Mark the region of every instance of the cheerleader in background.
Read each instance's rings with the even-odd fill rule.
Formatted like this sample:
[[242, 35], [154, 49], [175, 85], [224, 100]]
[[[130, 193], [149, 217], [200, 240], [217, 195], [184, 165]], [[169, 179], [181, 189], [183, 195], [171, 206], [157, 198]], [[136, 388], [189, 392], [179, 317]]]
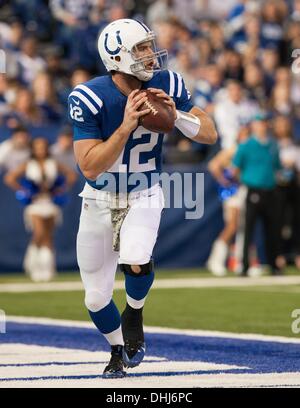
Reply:
[[[234, 181], [230, 171], [232, 159], [237, 149], [237, 144], [231, 148], [221, 150], [208, 164], [208, 169], [219, 185], [219, 195], [223, 206], [224, 228], [219, 235], [213, 244], [210, 255], [207, 262], [207, 268], [214, 276], [225, 276], [227, 272], [226, 262], [228, 257], [231, 242], [236, 235], [236, 244], [235, 257], [237, 261], [234, 272], [240, 274], [240, 261], [242, 256], [243, 240], [243, 211], [247, 190], [244, 185], [238, 186], [235, 179]], [[238, 137], [238, 143], [242, 143], [247, 140], [249, 133], [249, 127], [243, 126], [240, 130]]]
[[37, 138], [32, 141], [31, 150], [31, 158], [26, 162], [14, 170], [7, 173], [4, 179], [5, 183], [16, 192], [16, 197], [26, 205], [24, 212], [24, 219], [26, 228], [32, 232], [32, 238], [27, 249], [24, 260], [24, 268], [26, 273], [30, 276], [33, 281], [48, 281], [52, 279], [56, 272], [56, 266], [53, 241], [54, 230], [56, 226], [62, 222], [62, 212], [60, 207], [66, 199], [66, 193], [76, 181], [77, 176], [75, 172], [67, 167], [59, 163], [50, 156], [48, 140], [42, 138]]

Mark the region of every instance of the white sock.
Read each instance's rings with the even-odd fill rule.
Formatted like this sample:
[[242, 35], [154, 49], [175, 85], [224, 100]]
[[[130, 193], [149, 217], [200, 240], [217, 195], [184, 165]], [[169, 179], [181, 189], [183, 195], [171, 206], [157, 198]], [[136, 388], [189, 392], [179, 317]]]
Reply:
[[44, 246], [39, 249], [39, 257], [38, 255], [39, 260], [40, 276], [40, 280], [45, 282], [49, 281], [54, 277], [55, 273], [55, 259], [53, 251], [48, 247]]
[[128, 304], [134, 309], [139, 309], [143, 307], [145, 303], [146, 299], [146, 297], [140, 300], [136, 300], [132, 298], [127, 294], [126, 295], [126, 299]]
[[34, 269], [37, 259], [38, 248], [35, 244], [31, 243], [30, 243], [27, 248], [24, 259], [23, 263], [23, 267], [25, 271], [25, 273], [30, 275], [32, 269]]
[[223, 276], [226, 272], [226, 265], [225, 265], [228, 253], [229, 248], [225, 241], [219, 239], [218, 238], [213, 245], [212, 250], [207, 263], [208, 268], [210, 269], [212, 273], [219, 276]]
[[123, 335], [122, 333], [121, 326], [119, 326], [119, 328], [112, 332], [107, 334], [103, 334], [104, 336], [111, 346], [118, 345], [124, 345]]

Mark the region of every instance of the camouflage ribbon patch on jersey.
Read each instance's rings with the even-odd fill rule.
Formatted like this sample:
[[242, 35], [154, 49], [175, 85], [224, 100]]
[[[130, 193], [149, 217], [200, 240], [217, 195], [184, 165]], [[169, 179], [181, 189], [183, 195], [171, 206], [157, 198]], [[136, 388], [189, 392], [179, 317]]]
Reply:
[[129, 211], [128, 194], [124, 194], [111, 194], [110, 199], [110, 206], [111, 218], [113, 230], [113, 250], [119, 252], [120, 248], [120, 232], [123, 222]]
[[113, 250], [118, 252], [120, 249], [120, 231], [124, 220], [129, 211], [129, 207], [125, 208], [119, 209], [110, 209], [111, 213], [111, 217], [113, 229]]

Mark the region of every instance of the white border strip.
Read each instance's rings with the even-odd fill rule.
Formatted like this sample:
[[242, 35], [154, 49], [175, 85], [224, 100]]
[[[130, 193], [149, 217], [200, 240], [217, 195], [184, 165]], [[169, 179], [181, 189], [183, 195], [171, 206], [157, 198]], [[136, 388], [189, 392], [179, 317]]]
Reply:
[[[145, 326], [145, 332], [149, 333], [172, 334], [203, 337], [212, 337], [233, 339], [248, 340], [270, 342], [297, 344], [300, 344], [300, 338], [290, 337], [264, 335], [260, 334], [240, 334], [236, 333], [215, 331], [197, 330], [176, 329], [150, 326]], [[11, 316], [7, 316], [7, 322], [11, 322], [27, 324], [31, 324], [50, 325], [64, 327], [88, 328], [90, 329], [95, 327], [92, 322], [78, 321], [74, 321], [58, 319], [34, 317]]]
[[[252, 278], [231, 277], [225, 278], [191, 278], [155, 279], [152, 289], [192, 288], [227, 288], [232, 289], [237, 288], [266, 287], [270, 286], [273, 287], [279, 286], [300, 285], [300, 276], [281, 276], [277, 277], [265, 276], [264, 277]], [[83, 284], [79, 281], [69, 281], [64, 282], [34, 283], [6, 283], [0, 284], [0, 293], [24, 293], [28, 292], [73, 291], [79, 291], [83, 290]], [[114, 290], [124, 289], [124, 280], [117, 280], [114, 284]], [[298, 290], [297, 286], [295, 289]]]

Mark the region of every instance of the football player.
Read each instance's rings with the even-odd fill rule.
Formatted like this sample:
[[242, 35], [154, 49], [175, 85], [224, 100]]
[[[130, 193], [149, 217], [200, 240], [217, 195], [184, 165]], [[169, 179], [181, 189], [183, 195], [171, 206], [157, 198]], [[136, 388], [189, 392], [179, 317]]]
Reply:
[[[69, 96], [69, 113], [74, 129], [74, 149], [77, 163], [87, 182], [81, 195], [83, 199], [77, 243], [78, 262], [85, 290], [85, 304], [95, 325], [111, 345], [111, 358], [103, 374], [104, 379], [125, 377], [124, 367], [135, 367], [143, 360], [145, 349], [143, 326], [143, 309], [146, 298], [154, 279], [152, 252], [156, 241], [164, 200], [160, 185], [154, 175], [160, 173], [163, 134], [151, 132], [139, 125], [139, 119], [151, 110], [142, 108], [147, 96], [139, 90], [149, 89], [171, 107], [176, 127], [186, 136], [197, 142], [211, 144], [216, 143], [217, 135], [213, 122], [207, 114], [191, 104], [189, 93], [180, 74], [166, 70], [167, 50], [157, 51], [155, 45], [155, 34], [143, 23], [129, 19], [121, 19], [108, 24], [99, 36], [98, 45], [100, 56], [109, 73], [105, 76], [97, 77], [76, 87]], [[112, 298], [117, 263], [124, 273], [127, 305], [121, 316]], [[125, 191], [119, 187], [124, 177], [143, 175], [148, 184], [141, 183], [140, 192], [135, 186], [127, 185]], [[110, 181], [112, 176], [115, 181], [114, 189]], [[125, 196], [127, 204], [120, 205]]]

